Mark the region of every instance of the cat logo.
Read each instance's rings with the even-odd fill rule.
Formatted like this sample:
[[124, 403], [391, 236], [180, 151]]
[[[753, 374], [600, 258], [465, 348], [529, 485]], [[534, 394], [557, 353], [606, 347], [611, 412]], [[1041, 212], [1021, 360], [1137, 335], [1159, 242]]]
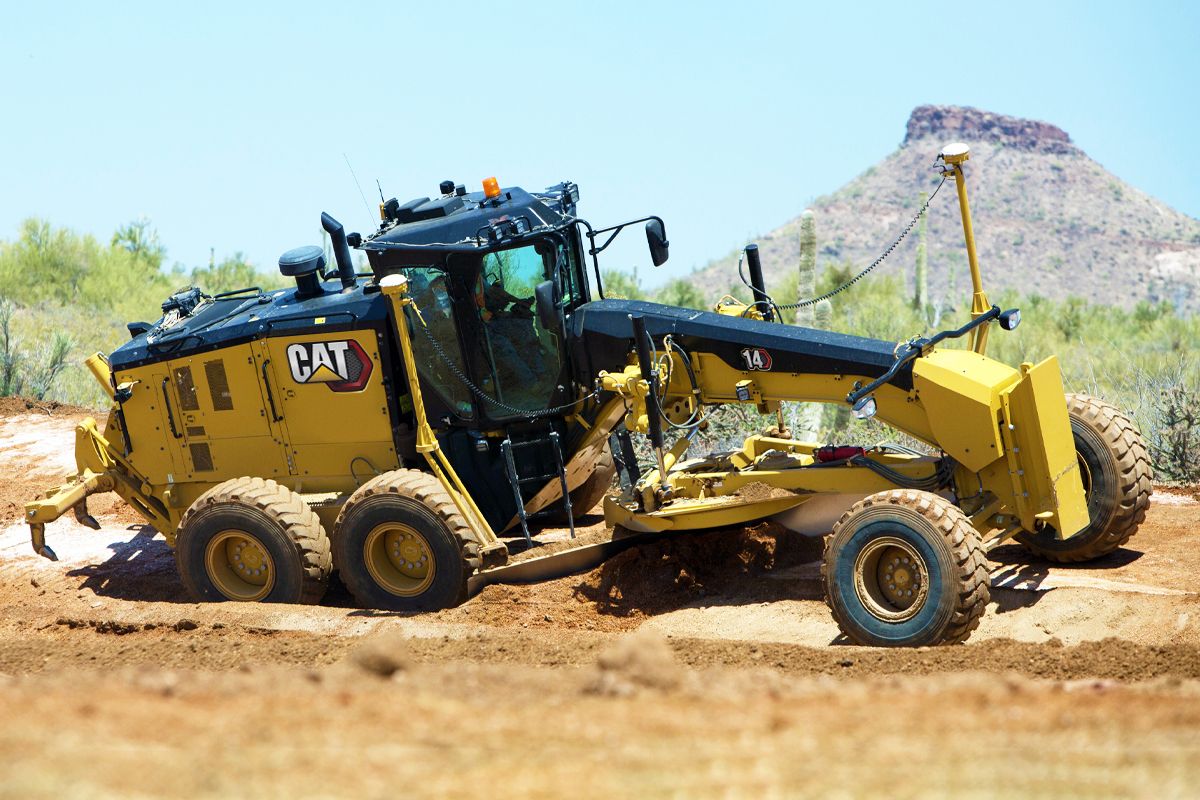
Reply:
[[335, 392], [347, 392], [360, 391], [365, 387], [373, 369], [372, 361], [355, 340], [296, 342], [288, 346], [286, 352], [292, 377], [297, 383], [306, 384], [323, 383]]
[[745, 348], [740, 351], [746, 370], [755, 371], [771, 371], [773, 360], [768, 351], [762, 348]]

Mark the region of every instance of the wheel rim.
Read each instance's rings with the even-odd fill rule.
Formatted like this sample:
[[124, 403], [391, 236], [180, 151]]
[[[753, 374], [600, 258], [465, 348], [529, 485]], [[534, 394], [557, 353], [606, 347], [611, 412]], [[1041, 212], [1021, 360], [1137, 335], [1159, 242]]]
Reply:
[[257, 601], [267, 596], [273, 588], [275, 577], [273, 561], [262, 542], [248, 532], [237, 530], [226, 530], [219, 533], [210, 540], [205, 550], [205, 565], [208, 576], [220, 593], [229, 599], [243, 601]]
[[413, 527], [397, 523], [385, 523], [375, 527], [364, 540], [364, 559], [368, 572], [378, 585], [390, 593], [403, 597], [413, 597], [421, 594], [427, 590], [434, 580], [436, 568], [432, 550], [426, 538]]
[[885, 622], [900, 622], [916, 616], [924, 606], [928, 596], [929, 570], [924, 560], [912, 545], [896, 537], [884, 536], [872, 541], [865, 546], [856, 559], [854, 574], [855, 591], [864, 608], [873, 616]]
[[1082, 454], [1077, 451], [1077, 459], [1080, 470], [1081, 481], [1085, 494], [1085, 498], [1090, 499], [1092, 480], [1092, 473], [1090, 468]]

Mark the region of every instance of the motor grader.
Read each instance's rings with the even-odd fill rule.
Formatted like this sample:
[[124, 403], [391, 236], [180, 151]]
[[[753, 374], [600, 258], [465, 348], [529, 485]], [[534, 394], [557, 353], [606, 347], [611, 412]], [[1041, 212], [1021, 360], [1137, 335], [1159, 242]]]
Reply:
[[[966, 145], [950, 145], [935, 164], [956, 185], [973, 285], [971, 321], [957, 329], [897, 343], [787, 325], [763, 282], [757, 247], [747, 247], [749, 303], [726, 297], [710, 312], [604, 297], [598, 256], [625, 227], [642, 222], [655, 266], [669, 255], [665, 225], [655, 216], [596, 230], [578, 214], [579, 187], [568, 181], [536, 193], [486, 180], [478, 193], [447, 180], [436, 197], [380, 204], [380, 227], [364, 238], [323, 213], [334, 265], [319, 246], [290, 249], [278, 263], [295, 288], [205, 294], [195, 287], [169, 297], [158, 322], [129, 324], [130, 342], [85, 362], [113, 402], [103, 430], [90, 418], [76, 429], [77, 476], [25, 508], [35, 551], [53, 559], [43, 527], [69, 510], [93, 528], [86, 497], [113, 490], [132, 506], [173, 546], [182, 582], [196, 599], [316, 603], [334, 570], [363, 607], [401, 610], [444, 609], [488, 582], [535, 580], [582, 568], [640, 540], [772, 520], [797, 535], [827, 535], [823, 567], [828, 605], [849, 640], [874, 645], [926, 645], [966, 640], [988, 603], [987, 550], [1012, 538], [1050, 560], [1083, 560], [1108, 554], [1135, 533], [1148, 505], [1151, 472], [1140, 435], [1126, 414], [1096, 398], [1065, 394], [1056, 359], [1010, 367], [985, 356], [989, 331], [1016, 327], [1019, 311], [1002, 311], [987, 300], [974, 247], [964, 170]], [[927, 452], [891, 445], [862, 448], [796, 440], [779, 424], [726, 453], [688, 452], [713, 406], [744, 403], [770, 416], [786, 401], [848, 404], [859, 419], [872, 416], [928, 446]], [[574, 534], [574, 517], [601, 502], [613, 538], [538, 558], [537, 518], [555, 517]], [[350, 247], [366, 252], [371, 272], [355, 274]], [[632, 436], [645, 436], [653, 460], [640, 464]], [[623, 467], [614, 487], [614, 452]]]

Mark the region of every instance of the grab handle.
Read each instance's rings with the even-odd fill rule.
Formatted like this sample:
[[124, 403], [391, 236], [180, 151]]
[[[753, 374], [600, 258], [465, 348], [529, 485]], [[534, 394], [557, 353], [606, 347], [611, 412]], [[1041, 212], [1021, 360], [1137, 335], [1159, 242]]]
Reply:
[[282, 415], [278, 414], [276, 407], [272, 390], [268, 375], [268, 367], [270, 360], [268, 359], [263, 361], [261, 367], [262, 377], [272, 417], [272, 421], [279, 422], [283, 420]]
[[170, 378], [165, 376], [162, 381], [162, 389], [166, 411], [167, 413], [170, 431], [174, 438], [178, 439], [182, 438], [182, 434], [178, 432], [169, 396], [168, 385]]

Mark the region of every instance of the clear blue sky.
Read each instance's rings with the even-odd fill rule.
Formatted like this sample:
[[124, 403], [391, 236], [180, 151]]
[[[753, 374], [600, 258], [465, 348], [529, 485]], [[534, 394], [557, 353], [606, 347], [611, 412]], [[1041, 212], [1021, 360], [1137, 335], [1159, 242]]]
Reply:
[[652, 276], [638, 235], [606, 264], [632, 267], [655, 283], [717, 257], [799, 213], [812, 198], [832, 190], [898, 146], [911, 108], [922, 103], [962, 104], [1057, 123], [1110, 171], [1192, 216], [1200, 216], [1200, 13], [1192, 3], [960, 3], [844, 3], [826, 3], [814, 10], [792, 2], [392, 3], [113, 3], [6, 3], [0, 35], [1, 154], [0, 237], [12, 237], [21, 219], [32, 215], [107, 238], [118, 225], [145, 215], [158, 230], [172, 262], [196, 265], [238, 250], [269, 270], [281, 251], [319, 240], [318, 214], [324, 209], [363, 232], [375, 225], [346, 167], [348, 157], [374, 209], [376, 177], [400, 201], [434, 192], [445, 177], [471, 186], [495, 173], [503, 184], [539, 188], [569, 177], [582, 185], [582, 213], [596, 224], [657, 212], [666, 218], [673, 259]]

